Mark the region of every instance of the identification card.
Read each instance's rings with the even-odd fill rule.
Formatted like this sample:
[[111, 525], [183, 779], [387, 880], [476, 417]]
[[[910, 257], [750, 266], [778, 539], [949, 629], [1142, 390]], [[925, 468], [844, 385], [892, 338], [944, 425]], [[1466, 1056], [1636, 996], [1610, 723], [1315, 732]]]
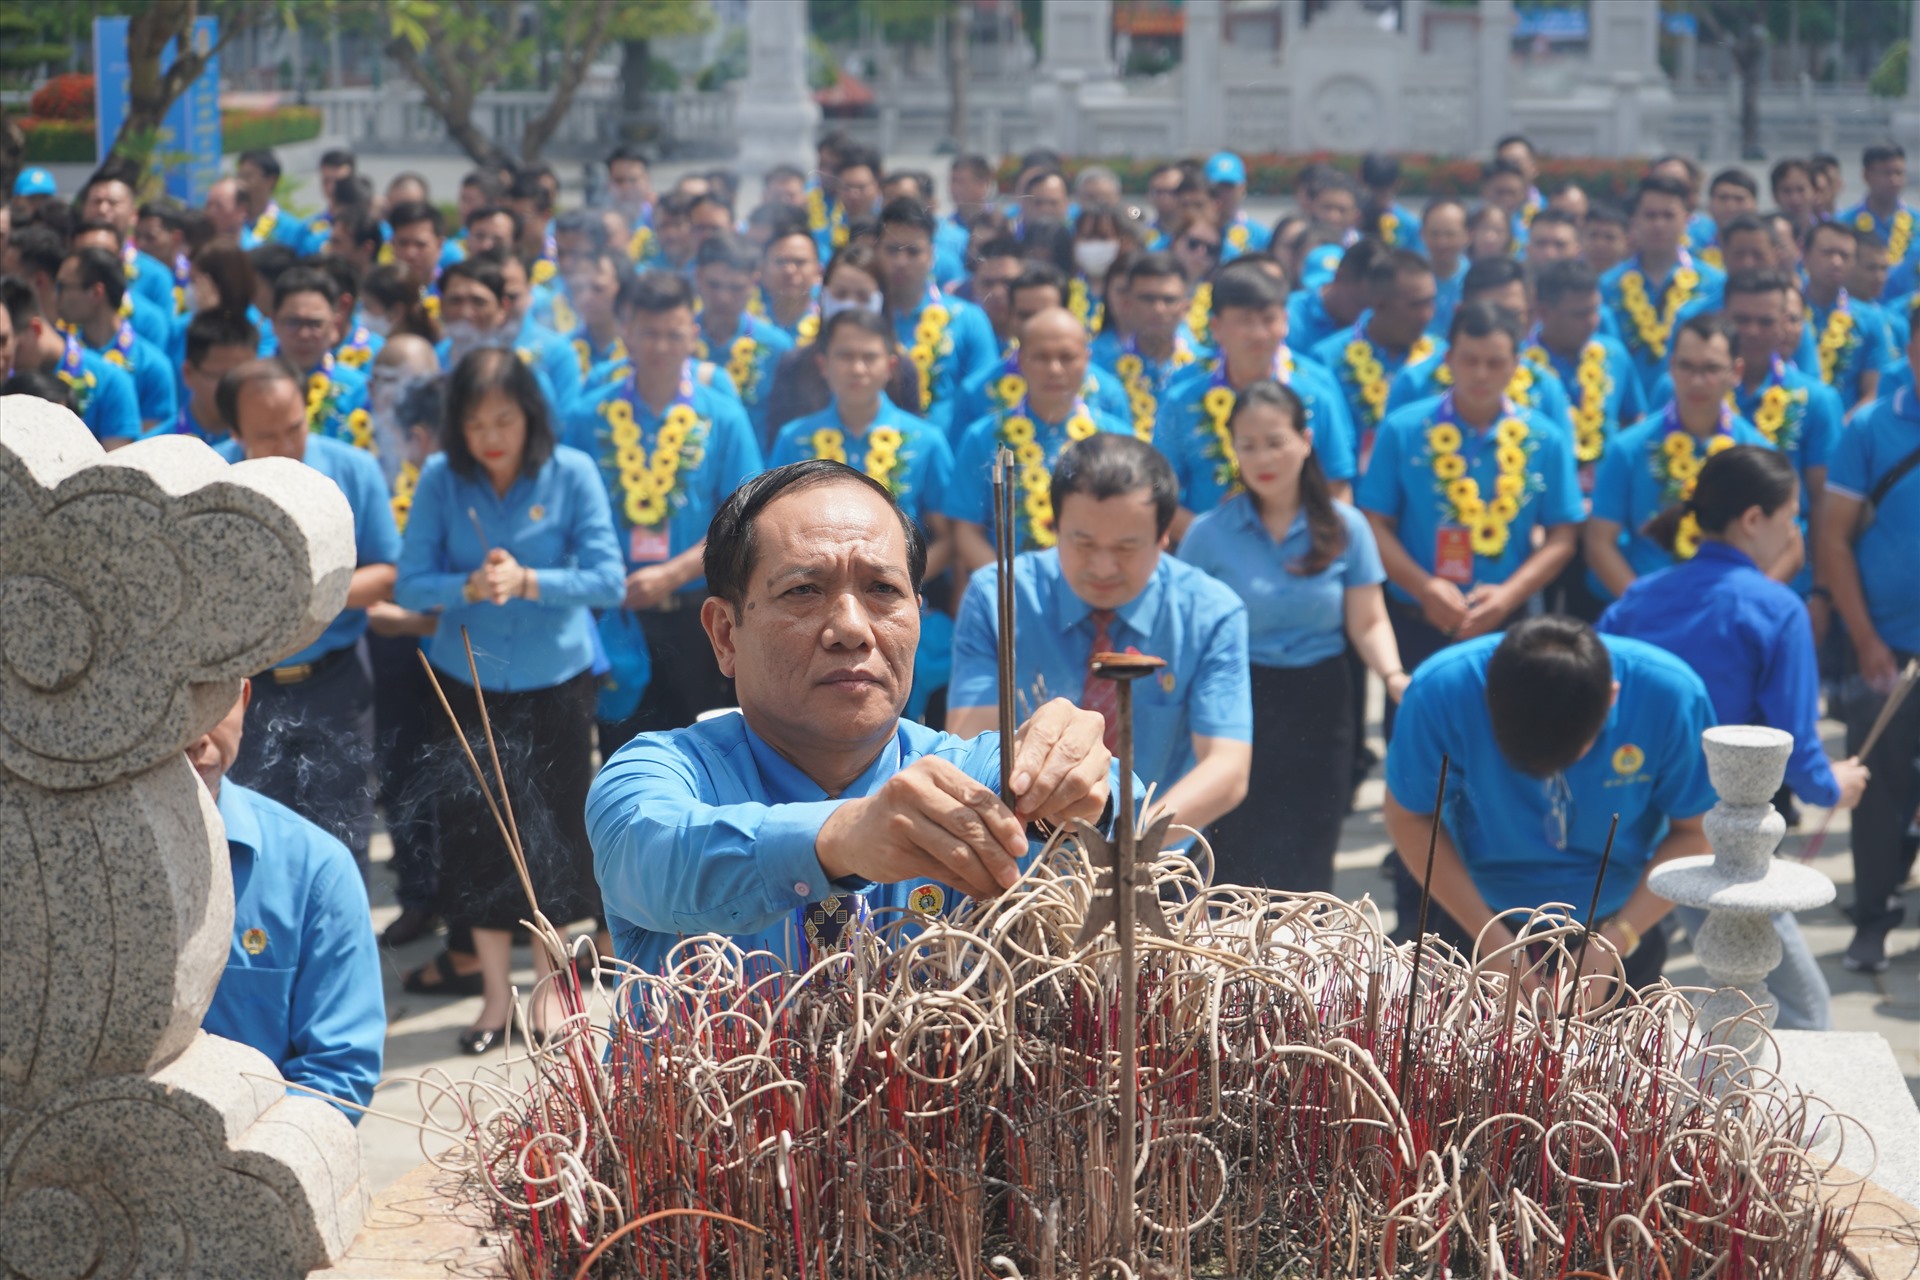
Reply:
[[670, 529], [664, 526], [657, 529], [634, 527], [631, 532], [629, 558], [632, 563], [640, 565], [662, 563], [670, 558]]
[[1463, 587], [1471, 584], [1474, 576], [1473, 555], [1469, 531], [1463, 528], [1443, 526], [1436, 531], [1435, 576]]

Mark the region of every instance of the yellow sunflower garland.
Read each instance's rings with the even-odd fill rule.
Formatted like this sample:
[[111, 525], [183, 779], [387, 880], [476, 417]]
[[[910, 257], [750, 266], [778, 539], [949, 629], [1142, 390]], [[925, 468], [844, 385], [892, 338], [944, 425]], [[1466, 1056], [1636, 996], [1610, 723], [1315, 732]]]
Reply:
[[376, 455], [378, 450], [374, 435], [371, 415], [367, 409], [360, 407], [347, 416], [347, 425], [351, 444], [355, 447]]
[[607, 421], [622, 493], [621, 512], [632, 526], [653, 529], [666, 522], [682, 466], [697, 466], [703, 454], [693, 434], [705, 425], [689, 404], [677, 403], [667, 412], [650, 455], [645, 449], [642, 434], [629, 400], [623, 395], [617, 395], [600, 404], [599, 413]]
[[1210, 322], [1212, 291], [1210, 282], [1202, 282], [1195, 288], [1187, 317], [1189, 331], [1194, 335], [1195, 340], [1203, 345], [1211, 345]]
[[[1385, 369], [1370, 341], [1363, 337], [1357, 337], [1348, 343], [1344, 351], [1344, 359], [1349, 377], [1358, 392], [1367, 417], [1364, 427], [1376, 426], [1384, 415], [1389, 395], [1389, 387]], [[1431, 336], [1423, 335], [1411, 349], [1406, 364], [1416, 364], [1432, 356], [1435, 344]]]
[[1818, 352], [1822, 381], [1829, 386], [1834, 385], [1842, 361], [1853, 345], [1855, 323], [1844, 290], [1829, 316], [1818, 343]]
[[[1018, 469], [1017, 478], [1028, 523], [1028, 539], [1034, 547], [1043, 549], [1055, 546], [1054, 515], [1050, 497], [1051, 477], [1046, 451], [1037, 438], [1036, 425], [1023, 402], [1003, 418], [999, 433], [1002, 441], [1014, 454]], [[1086, 439], [1096, 433], [1097, 428], [1084, 403], [1076, 402], [1064, 428], [1070, 441]]]
[[1912, 209], [1902, 206], [1892, 220], [1889, 231], [1888, 248], [1889, 262], [1896, 266], [1904, 262], [1911, 244], [1916, 221], [1915, 215]]
[[1664, 360], [1667, 355], [1673, 329], [1680, 312], [1692, 298], [1700, 280], [1698, 272], [1683, 262], [1674, 275], [1660, 310], [1656, 313], [1649, 296], [1645, 276], [1637, 267], [1624, 273], [1620, 281], [1622, 301], [1640, 345], [1657, 359]]
[[[878, 427], [869, 432], [867, 451], [861, 469], [869, 477], [897, 496], [894, 479], [899, 466], [899, 451], [904, 443], [904, 435], [893, 427]], [[822, 428], [815, 431], [810, 438], [815, 458], [846, 463], [847, 459], [844, 432], [834, 428]]]
[[403, 463], [395, 480], [394, 491], [390, 501], [395, 524], [400, 531], [404, 532], [420, 474], [418, 466], [410, 460]]
[[[1606, 347], [1598, 341], [1589, 341], [1581, 350], [1575, 373], [1574, 402], [1570, 410], [1575, 430], [1576, 459], [1583, 464], [1597, 461], [1604, 451], [1606, 440], [1605, 427], [1607, 402], [1615, 387], [1608, 368]], [[1527, 358], [1543, 365], [1550, 364], [1550, 357], [1543, 347], [1536, 345], [1529, 349]]]
[[[1694, 437], [1682, 427], [1670, 430], [1661, 444], [1660, 455], [1656, 460], [1656, 473], [1661, 477], [1664, 501], [1669, 504], [1684, 501], [1691, 497], [1704, 461], [1698, 454]], [[1674, 554], [1678, 560], [1690, 560], [1698, 551], [1700, 530], [1697, 518], [1690, 511], [1683, 519], [1675, 539]], [[1707, 445], [1706, 456], [1710, 457], [1734, 446], [1735, 441], [1730, 433], [1723, 431], [1714, 435]]]
[[1524, 419], [1514, 414], [1503, 417], [1495, 427], [1497, 473], [1494, 495], [1490, 501], [1481, 494], [1478, 482], [1468, 474], [1468, 464], [1461, 452], [1464, 436], [1459, 426], [1444, 420], [1428, 428], [1427, 439], [1436, 486], [1447, 498], [1455, 522], [1468, 529], [1473, 555], [1495, 559], [1504, 553], [1510, 541], [1510, 526], [1518, 514], [1526, 490], [1529, 429]]
[[914, 343], [910, 349], [910, 357], [921, 375], [920, 408], [923, 415], [931, 408], [933, 396], [933, 372], [936, 361], [951, 351], [952, 345], [947, 331], [951, 321], [951, 314], [948, 309], [936, 302], [926, 307], [921, 313], [916, 327]]
[[635, 228], [626, 246], [627, 254], [631, 262], [637, 265], [645, 261], [652, 256], [654, 245], [654, 235], [651, 228], [643, 224]]
[[1229, 487], [1229, 496], [1238, 490], [1240, 483], [1236, 453], [1232, 445], [1229, 419], [1237, 397], [1231, 388], [1222, 383], [1209, 388], [1202, 400], [1202, 408], [1207, 414], [1217, 453], [1226, 474], [1219, 479]]
[[757, 341], [749, 334], [742, 334], [734, 340], [729, 350], [727, 371], [744, 400], [753, 402], [757, 395]]

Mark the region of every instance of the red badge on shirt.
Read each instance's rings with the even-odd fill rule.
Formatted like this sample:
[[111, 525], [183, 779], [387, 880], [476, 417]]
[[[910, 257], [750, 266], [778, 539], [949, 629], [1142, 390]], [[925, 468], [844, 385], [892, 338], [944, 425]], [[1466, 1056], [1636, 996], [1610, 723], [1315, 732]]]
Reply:
[[670, 558], [670, 529], [663, 526], [657, 529], [635, 527], [631, 530], [629, 557], [632, 563], [644, 565], [664, 562]]
[[1469, 586], [1474, 578], [1473, 556], [1469, 531], [1460, 527], [1442, 526], [1436, 532], [1434, 575], [1460, 586]]

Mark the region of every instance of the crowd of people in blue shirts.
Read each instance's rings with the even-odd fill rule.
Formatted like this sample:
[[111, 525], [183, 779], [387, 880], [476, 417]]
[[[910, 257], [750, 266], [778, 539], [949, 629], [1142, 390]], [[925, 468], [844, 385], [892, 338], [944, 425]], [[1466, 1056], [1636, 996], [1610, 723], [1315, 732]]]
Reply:
[[[286, 176], [270, 151], [246, 152], [199, 209], [138, 197], [143, 175], [109, 164], [65, 200], [42, 170], [20, 174], [5, 214], [0, 350], [5, 392], [66, 403], [108, 449], [171, 433], [202, 439], [231, 460], [292, 456], [334, 479], [353, 506], [358, 562], [346, 608], [310, 646], [257, 677], [226, 725], [195, 749], [248, 871], [219, 1028], [272, 1054], [296, 1082], [363, 1103], [378, 1073], [379, 1001], [327, 1016], [329, 1046], [310, 1048], [288, 948], [359, 924], [375, 811], [385, 812], [401, 913], [383, 936], [398, 946], [447, 928], [445, 949], [406, 978], [409, 991], [483, 998], [462, 1050], [490, 1051], [512, 1017], [509, 973], [526, 894], [438, 699], [471, 727], [485, 698], [544, 911], [553, 919], [607, 921], [586, 814], [594, 767], [639, 735], [681, 729], [736, 703], [702, 621], [708, 524], [743, 482], [789, 462], [842, 462], [883, 487], [925, 537], [926, 583], [908, 717], [971, 738], [998, 723], [996, 458], [1012, 455], [1017, 699], [1112, 708], [1088, 655], [1131, 647], [1169, 662], [1136, 702], [1136, 771], [1209, 844], [1219, 879], [1330, 893], [1341, 825], [1375, 760], [1363, 732], [1370, 679], [1385, 688], [1387, 817], [1402, 929], [1417, 909], [1440, 756], [1455, 768], [1431, 879], [1436, 929], [1465, 946], [1499, 936], [1508, 912], [1589, 899], [1610, 817], [1622, 817], [1600, 910], [1634, 981], [1659, 974], [1668, 908], [1643, 886], [1649, 863], [1704, 848], [1699, 730], [1715, 722], [1773, 724], [1797, 738], [1779, 806], [1853, 807], [1853, 970], [1880, 972], [1915, 855], [1920, 698], [1906, 703], [1869, 761], [1850, 757], [1920, 643], [1920, 424], [1913, 325], [1920, 244], [1900, 146], [1866, 148], [1861, 204], [1837, 210], [1838, 166], [1788, 159], [1771, 170], [1767, 210], [1752, 175], [1661, 157], [1619, 202], [1570, 182], [1545, 193], [1534, 146], [1509, 136], [1484, 166], [1479, 198], [1404, 203], [1394, 156], [1303, 169], [1289, 212], [1267, 226], [1247, 213], [1248, 169], [1232, 152], [1158, 166], [1132, 197], [1113, 172], [1038, 149], [1008, 166], [961, 154], [940, 184], [834, 132], [811, 170], [774, 168], [748, 210], [729, 171], [689, 175], [657, 192], [643, 151], [615, 149], [596, 206], [564, 211], [550, 166], [470, 172], [449, 207], [406, 173], [378, 193], [346, 150], [322, 156], [323, 209], [301, 217], [277, 203]], [[1781, 918], [1783, 1022], [1823, 1026], [1827, 989], [1790, 916]], [[1516, 691], [1592, 731], [1571, 745], [1509, 708]], [[331, 983], [376, 961], [370, 934], [331, 965]], [[1849, 726], [1840, 759], [1820, 747], [1822, 709]], [[560, 1013], [542, 1004], [527, 1016], [536, 1041]]]

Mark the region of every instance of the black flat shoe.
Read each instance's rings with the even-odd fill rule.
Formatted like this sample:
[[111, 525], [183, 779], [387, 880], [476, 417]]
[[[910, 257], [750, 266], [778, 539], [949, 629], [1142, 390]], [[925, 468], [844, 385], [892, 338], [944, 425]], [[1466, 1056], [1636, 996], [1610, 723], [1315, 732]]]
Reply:
[[[455, 968], [451, 952], [443, 950], [429, 962], [407, 973], [403, 979], [403, 990], [412, 994], [449, 997], [483, 995], [484, 979], [479, 969], [463, 975]], [[433, 977], [433, 981], [427, 981], [429, 975]]]
[[433, 932], [440, 924], [440, 917], [430, 910], [415, 908], [406, 908], [386, 928], [381, 935], [383, 944], [394, 948], [405, 946]]
[[496, 1028], [470, 1028], [459, 1035], [457, 1039], [458, 1047], [463, 1054], [474, 1056], [484, 1055], [505, 1037], [506, 1027]]

